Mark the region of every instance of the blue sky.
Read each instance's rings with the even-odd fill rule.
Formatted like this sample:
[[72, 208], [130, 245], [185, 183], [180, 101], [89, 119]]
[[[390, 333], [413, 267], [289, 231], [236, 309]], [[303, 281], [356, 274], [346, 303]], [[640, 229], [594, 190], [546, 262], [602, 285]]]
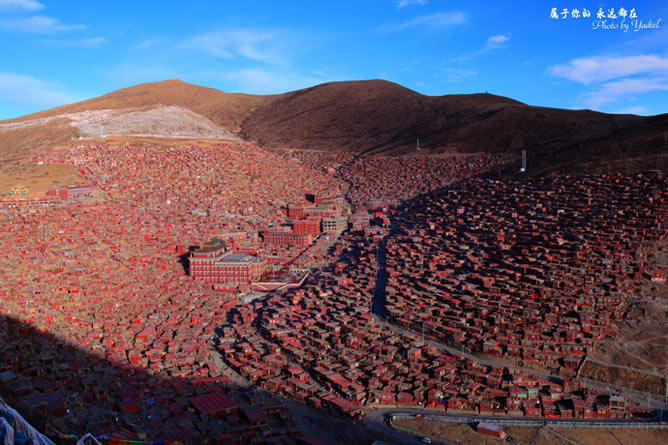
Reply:
[[[668, 113], [668, 3], [663, 0], [626, 0], [604, 3], [591, 0], [511, 1], [364, 0], [352, 1], [236, 1], [220, 0], [179, 2], [144, 0], [138, 1], [0, 0], [0, 120], [82, 100], [140, 83], [175, 78], [225, 91], [261, 94], [280, 93], [330, 81], [381, 78], [396, 82], [426, 95], [491, 92], [537, 106], [649, 114]], [[549, 17], [555, 7], [558, 19]], [[605, 16], [598, 20], [599, 7]], [[581, 17], [586, 8], [590, 17]]]

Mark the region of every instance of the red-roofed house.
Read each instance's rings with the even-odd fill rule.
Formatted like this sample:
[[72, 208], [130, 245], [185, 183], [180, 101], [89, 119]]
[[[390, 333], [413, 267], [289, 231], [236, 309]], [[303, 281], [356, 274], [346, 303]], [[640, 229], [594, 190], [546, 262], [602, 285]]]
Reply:
[[238, 408], [236, 404], [228, 397], [222, 393], [218, 392], [213, 392], [210, 393], [188, 398], [191, 403], [200, 413], [205, 414], [215, 413], [218, 418], [237, 414]]

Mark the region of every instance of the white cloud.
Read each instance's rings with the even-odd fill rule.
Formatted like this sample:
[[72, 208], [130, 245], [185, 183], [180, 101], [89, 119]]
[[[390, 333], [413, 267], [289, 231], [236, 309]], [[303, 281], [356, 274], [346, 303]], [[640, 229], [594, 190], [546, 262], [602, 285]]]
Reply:
[[92, 38], [70, 39], [52, 39], [42, 42], [43, 44], [51, 46], [70, 47], [87, 47], [91, 48], [100, 46], [108, 42], [108, 39], [103, 37], [90, 37]]
[[183, 44], [183, 48], [199, 50], [220, 58], [244, 58], [259, 62], [277, 65], [284, 65], [286, 61], [290, 39], [278, 31], [249, 29], [230, 29], [216, 31], [191, 37]]
[[643, 78], [628, 78], [603, 84], [599, 89], [586, 93], [582, 96], [582, 100], [587, 108], [598, 109], [606, 104], [622, 100], [635, 99], [635, 95], [656, 91], [668, 91], [668, 77], [651, 78], [645, 77]]
[[202, 73], [203, 76], [223, 81], [231, 86], [225, 90], [253, 94], [277, 94], [309, 87], [326, 82], [344, 80], [344, 76], [333, 75], [329, 75], [321, 71], [311, 73], [311, 75], [304, 75], [292, 69], [253, 69], [244, 69], [226, 72], [212, 72]]
[[14, 73], [0, 72], [0, 102], [8, 103], [19, 106], [39, 107], [45, 109], [66, 104], [75, 102], [82, 99], [67, 92], [58, 84], [41, 80], [33, 77]]
[[147, 39], [142, 41], [138, 44], [135, 47], [136, 50], [140, 50], [149, 48], [154, 46], [161, 42], [161, 39], [157, 38], [153, 38], [151, 39]]
[[422, 6], [428, 3], [428, 1], [426, 0], [397, 0], [395, 5], [399, 8], [402, 8], [411, 5], [417, 5]]
[[642, 106], [634, 106], [616, 111], [613, 113], [618, 114], [627, 114], [646, 115], [650, 114], [649, 110], [646, 107]]
[[43, 4], [37, 1], [33, 0], [0, 0], [0, 9], [5, 10], [20, 10], [33, 11], [38, 10], [44, 8]]
[[502, 34], [490, 36], [487, 40], [485, 51], [487, 51], [498, 48], [502, 48], [506, 46], [505, 44], [510, 40], [510, 33], [506, 34]]
[[[668, 91], [668, 57], [652, 54], [641, 54], [624, 56], [593, 56], [574, 59], [565, 64], [556, 65], [548, 68], [549, 74], [588, 86], [589, 90], [578, 97], [581, 106], [597, 110], [613, 102], [638, 100], [636, 96], [653, 92], [663, 92]], [[639, 105], [630, 105], [628, 110], [642, 111]]]
[[104, 75], [110, 84], [115, 85], [120, 88], [146, 82], [152, 82], [177, 78], [188, 75], [178, 70], [177, 65], [172, 63], [168, 60], [163, 60], [147, 57], [132, 57], [115, 66], [107, 68]]
[[621, 56], [596, 56], [573, 59], [566, 64], [552, 66], [548, 70], [552, 75], [564, 78], [587, 85], [593, 82], [601, 82], [618, 78], [641, 74], [649, 74], [668, 73], [668, 57], [664, 57], [651, 54], [647, 55]]
[[463, 63], [471, 60], [478, 56], [496, 49], [504, 48], [508, 45], [505, 44], [510, 40], [511, 32], [506, 34], [500, 34], [491, 36], [487, 39], [485, 47], [479, 50], [453, 58], [451, 61], [458, 63]]
[[437, 73], [433, 74], [435, 78], [439, 78], [446, 82], [459, 82], [469, 77], [477, 75], [478, 71], [461, 68], [445, 67], [447, 68], [437, 68]]
[[86, 38], [78, 40], [80, 41], [74, 42], [74, 46], [96, 47], [104, 44], [108, 42], [108, 39], [103, 37], [93, 37], [89, 38]]
[[393, 32], [416, 28], [429, 29], [443, 29], [464, 23], [466, 20], [466, 15], [461, 12], [441, 12], [417, 17], [398, 24], [384, 24], [378, 27], [376, 31], [385, 32]]
[[72, 31], [86, 29], [85, 25], [76, 24], [72, 25], [68, 25], [61, 23], [58, 19], [46, 16], [36, 15], [35, 16], [7, 19], [0, 21], [0, 27], [1, 27], [7, 30], [18, 31], [42, 34], [47, 34]]

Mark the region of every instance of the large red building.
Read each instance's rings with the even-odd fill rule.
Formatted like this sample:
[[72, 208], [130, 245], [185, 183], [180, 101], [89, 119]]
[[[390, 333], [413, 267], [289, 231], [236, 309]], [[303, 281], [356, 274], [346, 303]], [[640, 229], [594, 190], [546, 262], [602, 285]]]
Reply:
[[271, 245], [282, 246], [302, 246], [304, 247], [310, 245], [312, 241], [312, 236], [309, 234], [303, 234], [284, 232], [275, 231], [271, 232], [265, 232], [263, 235], [264, 242]]
[[60, 187], [52, 189], [47, 192], [47, 196], [52, 197], [58, 197], [63, 200], [70, 200], [91, 197], [98, 187], [91, 185], [80, 185], [78, 186], [74, 186]]
[[313, 236], [317, 236], [320, 232], [320, 219], [314, 218], [305, 219], [295, 220], [293, 223], [293, 229], [294, 233], [299, 234], [309, 234]]
[[305, 212], [304, 214], [304, 210], [305, 210], [303, 206], [289, 205], [287, 209], [287, 214], [288, 218], [293, 219], [299, 219], [304, 218]]
[[342, 203], [343, 197], [337, 194], [332, 194], [327, 192], [314, 194], [314, 202], [316, 205], [325, 204], [329, 204], [338, 205]]
[[328, 205], [319, 205], [305, 208], [304, 213], [305, 217], [311, 217], [322, 218], [331, 217], [339, 213], [335, 210], [331, 209]]
[[225, 251], [227, 243], [214, 238], [192, 253], [189, 260], [191, 278], [213, 283], [232, 284], [243, 286], [249, 286], [253, 281], [257, 281], [264, 272], [266, 267], [266, 260], [249, 254], [230, 251]]

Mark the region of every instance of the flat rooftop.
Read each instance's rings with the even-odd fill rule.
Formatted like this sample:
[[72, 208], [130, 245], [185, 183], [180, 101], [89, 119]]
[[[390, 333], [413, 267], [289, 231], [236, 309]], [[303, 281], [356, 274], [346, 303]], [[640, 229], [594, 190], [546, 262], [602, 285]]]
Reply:
[[225, 262], [251, 262], [256, 261], [256, 257], [243, 253], [232, 253], [225, 256], [219, 258], [218, 261]]
[[210, 240], [202, 244], [199, 249], [195, 250], [194, 254], [204, 254], [221, 249], [226, 247], [227, 243], [224, 241], [217, 238], [211, 238]]

